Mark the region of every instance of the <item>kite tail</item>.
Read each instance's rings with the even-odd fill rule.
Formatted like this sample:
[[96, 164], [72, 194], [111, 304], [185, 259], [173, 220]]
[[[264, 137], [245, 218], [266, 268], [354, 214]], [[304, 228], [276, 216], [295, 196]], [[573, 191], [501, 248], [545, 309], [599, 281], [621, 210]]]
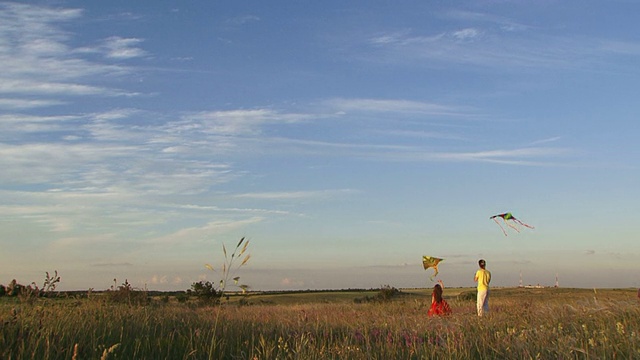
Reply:
[[437, 275], [439, 272], [437, 268], [437, 267], [438, 266], [434, 267], [434, 271], [435, 270], [433, 275], [430, 278], [431, 281], [434, 281], [434, 279]]
[[517, 228], [518, 227], [514, 225], [505, 220], [505, 224], [513, 229], [518, 232], [519, 232], [521, 231]]
[[495, 217], [493, 219], [496, 224], [500, 227], [505, 236], [508, 236], [507, 232], [505, 230], [500, 224]]
[[531, 229], [535, 229], [536, 228], [532, 226], [522, 222], [523, 221], [517, 220], [516, 220], [518, 223], [522, 225]]

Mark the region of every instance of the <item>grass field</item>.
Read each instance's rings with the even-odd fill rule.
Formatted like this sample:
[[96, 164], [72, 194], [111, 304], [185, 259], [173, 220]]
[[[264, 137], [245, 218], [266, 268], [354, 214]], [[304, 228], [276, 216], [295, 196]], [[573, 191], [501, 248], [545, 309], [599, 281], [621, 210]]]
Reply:
[[476, 317], [472, 289], [446, 288], [445, 297], [454, 310], [454, 314], [444, 318], [427, 318], [426, 313], [430, 303], [430, 289], [405, 289], [388, 301], [353, 302], [355, 299], [374, 298], [376, 291], [307, 292], [303, 293], [253, 294], [243, 298], [232, 296], [226, 305], [206, 306], [193, 301], [181, 302], [174, 298], [160, 296], [143, 305], [107, 301], [107, 296], [94, 294], [88, 298], [41, 298], [27, 302], [14, 297], [0, 297], [0, 358], [5, 359], [635, 359], [640, 358], [640, 306], [634, 289], [527, 289], [509, 288], [492, 290], [489, 317]]

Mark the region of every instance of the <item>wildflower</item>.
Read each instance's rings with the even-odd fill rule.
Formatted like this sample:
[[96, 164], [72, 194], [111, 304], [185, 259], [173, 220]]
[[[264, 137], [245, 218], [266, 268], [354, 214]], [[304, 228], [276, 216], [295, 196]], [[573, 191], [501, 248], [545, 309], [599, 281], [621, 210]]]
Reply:
[[617, 322], [616, 325], [617, 332], [621, 335], [624, 335], [625, 333], [624, 325], [620, 322]]
[[365, 339], [363, 333], [358, 330], [356, 330], [354, 335], [356, 340], [360, 342], [363, 342]]

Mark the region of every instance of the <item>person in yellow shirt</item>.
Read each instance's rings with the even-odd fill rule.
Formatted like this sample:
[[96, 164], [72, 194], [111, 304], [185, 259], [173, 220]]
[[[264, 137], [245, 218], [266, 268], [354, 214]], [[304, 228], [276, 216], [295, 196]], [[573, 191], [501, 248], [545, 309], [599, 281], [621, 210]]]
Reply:
[[489, 312], [489, 286], [491, 279], [491, 275], [490, 271], [486, 270], [486, 263], [484, 259], [480, 259], [478, 263], [480, 268], [475, 274], [474, 281], [477, 282], [477, 313], [480, 317]]

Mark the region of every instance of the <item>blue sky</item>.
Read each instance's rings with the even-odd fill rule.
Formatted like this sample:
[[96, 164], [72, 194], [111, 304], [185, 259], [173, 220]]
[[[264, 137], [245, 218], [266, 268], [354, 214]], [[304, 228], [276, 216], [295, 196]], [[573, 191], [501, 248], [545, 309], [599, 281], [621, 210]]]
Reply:
[[[186, 290], [194, 281], [219, 279], [203, 265], [222, 266], [222, 243], [232, 248], [243, 235], [250, 239], [251, 261], [237, 273], [253, 289], [307, 289], [433, 286], [421, 265], [422, 254], [443, 257], [439, 276], [448, 286], [472, 286], [478, 258], [486, 258], [495, 286], [515, 286], [519, 283], [553, 285], [557, 273], [562, 287], [640, 287], [638, 211], [639, 120], [640, 3], [632, 1], [495, 1], [439, 2], [326, 1], [320, 2], [29, 1], [0, 3], [0, 283], [42, 281], [45, 271], [59, 270], [62, 289], [107, 289], [116, 280], [155, 290]], [[489, 216], [508, 211], [536, 227], [505, 235]]]

